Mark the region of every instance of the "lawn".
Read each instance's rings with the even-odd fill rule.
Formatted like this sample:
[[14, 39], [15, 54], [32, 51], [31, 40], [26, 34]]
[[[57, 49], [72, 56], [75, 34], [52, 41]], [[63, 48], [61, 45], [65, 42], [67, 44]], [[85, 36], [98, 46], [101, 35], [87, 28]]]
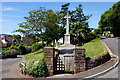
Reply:
[[37, 51], [29, 54], [27, 54], [23, 57], [27, 60], [40, 60], [38, 59], [43, 58], [43, 49], [41, 49]]
[[[100, 43], [100, 38], [97, 38], [87, 43], [85, 43], [83, 47], [86, 49], [86, 57], [92, 57], [97, 55], [103, 52], [104, 52], [104, 48], [101, 42]], [[23, 57], [27, 60], [34, 60], [32, 59], [36, 60], [40, 60], [38, 59], [43, 58], [43, 50], [41, 49], [37, 51], [29, 54], [27, 54]], [[56, 51], [55, 53], [57, 54]]]
[[1, 54], [2, 52], [2, 50], [0, 49]]
[[100, 43], [100, 38], [97, 38], [87, 43], [85, 43], [83, 47], [86, 49], [86, 57], [92, 57], [97, 55], [103, 52], [104, 52], [104, 48], [101, 42]]
[[[41, 49], [39, 50], [29, 54], [24, 55], [25, 60], [39, 60], [39, 59], [44, 57], [43, 53], [43, 49]], [[58, 52], [56, 50], [55, 53], [54, 57], [56, 57], [57, 54], [58, 56]]]

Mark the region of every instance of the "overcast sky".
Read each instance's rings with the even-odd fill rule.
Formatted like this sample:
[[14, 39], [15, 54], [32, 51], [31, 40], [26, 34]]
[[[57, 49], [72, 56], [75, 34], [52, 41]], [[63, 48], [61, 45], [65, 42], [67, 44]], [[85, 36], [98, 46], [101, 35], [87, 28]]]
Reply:
[[[0, 20], [0, 23], [2, 23], [2, 34], [11, 34], [11, 32], [17, 29], [19, 29], [19, 28], [18, 24], [25, 21], [24, 17], [27, 16], [28, 16], [28, 12], [32, 10], [36, 10], [40, 8], [38, 7], [46, 7], [46, 9], [58, 10], [58, 12], [61, 8], [61, 4], [62, 5], [66, 3], [68, 2], [2, 2], [2, 20]], [[90, 27], [92, 28], [96, 28], [98, 27], [98, 23], [100, 19], [101, 14], [102, 14], [107, 10], [112, 7], [112, 5], [116, 3], [117, 2], [70, 2], [70, 6], [69, 10], [74, 10], [77, 5], [78, 7], [78, 4], [82, 4], [83, 12], [85, 15], [92, 14], [93, 14], [91, 18], [88, 20], [89, 24]]]

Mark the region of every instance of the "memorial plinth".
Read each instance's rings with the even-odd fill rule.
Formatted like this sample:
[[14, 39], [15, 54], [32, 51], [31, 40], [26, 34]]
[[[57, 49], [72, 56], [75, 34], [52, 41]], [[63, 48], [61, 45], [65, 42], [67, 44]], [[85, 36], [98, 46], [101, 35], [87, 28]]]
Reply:
[[65, 34], [64, 37], [64, 44], [70, 44], [70, 34]]

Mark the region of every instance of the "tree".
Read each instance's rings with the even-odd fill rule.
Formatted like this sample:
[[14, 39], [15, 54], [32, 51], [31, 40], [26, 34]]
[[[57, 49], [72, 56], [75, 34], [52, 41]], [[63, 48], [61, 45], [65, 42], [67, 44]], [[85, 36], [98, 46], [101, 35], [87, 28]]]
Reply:
[[[65, 29], [60, 26], [59, 26], [61, 18], [60, 13], [59, 11], [55, 11], [55, 12], [51, 10], [47, 10], [43, 7], [39, 7], [41, 8], [38, 10], [33, 10], [29, 12], [28, 11], [29, 15], [28, 17], [24, 17], [26, 20], [26, 22], [21, 23], [20, 22], [19, 27], [24, 29], [20, 29], [16, 30], [16, 32], [20, 32], [24, 34], [25, 36], [25, 40], [26, 38], [29, 42], [30, 40], [32, 44], [35, 40], [32, 39], [33, 37], [32, 36], [35, 36], [34, 39], [36, 39], [36, 41], [41, 40], [42, 40], [42, 44], [44, 39], [45, 40], [46, 40], [47, 43], [53, 42], [51, 41], [57, 39], [57, 40], [62, 37], [64, 32], [65, 32]], [[27, 35], [33, 35], [31, 36], [29, 36]], [[28, 43], [25, 41], [24, 41], [24, 42]]]
[[25, 35], [25, 37], [23, 37], [22, 41], [24, 46], [30, 46], [34, 43], [35, 43], [36, 40], [35, 39], [36, 36], [32, 34], [27, 34], [29, 35]]
[[44, 37], [47, 42], [47, 44], [51, 43], [53, 40], [55, 43], [55, 38], [57, 40], [62, 37], [62, 34], [60, 30], [62, 30], [60, 26], [59, 25], [60, 18], [59, 14], [61, 14], [57, 11], [58, 12], [54, 12], [51, 10], [47, 10], [46, 13], [46, 18], [45, 27], [46, 29], [45, 30]]
[[[120, 36], [120, 1], [118, 2], [112, 6], [113, 7], [103, 13], [101, 16], [100, 20], [98, 24], [99, 24], [99, 27], [101, 31], [101, 35], [104, 31], [108, 31], [109, 30], [112, 34], [113, 32], [114, 36]], [[107, 27], [108, 30], [106, 30]]]
[[61, 32], [63, 39], [63, 44], [64, 42], [64, 34], [67, 32], [65, 31], [66, 19], [63, 17], [66, 17], [64, 16], [68, 14], [67, 13], [71, 12], [69, 11], [69, 7], [70, 3], [66, 3], [68, 4], [61, 5], [61, 9], [59, 17], [60, 15], [61, 18], [60, 23], [62, 27], [61, 26], [62, 32], [62, 34]]
[[74, 44], [78, 44], [85, 41], [85, 39], [87, 39], [89, 37], [88, 34], [89, 33], [94, 29], [90, 28], [89, 27], [88, 22], [85, 22], [92, 16], [90, 15], [85, 16], [83, 13], [82, 5], [80, 3], [77, 8], [76, 6], [76, 10], [73, 11], [73, 15], [71, 15], [75, 18], [72, 20], [73, 22], [71, 29], [70, 34], [74, 34]]
[[65, 27], [66, 23], [66, 19], [64, 18], [65, 14], [66, 16], [69, 11], [70, 13], [69, 9], [68, 11], [70, 3], [68, 3], [63, 5], [62, 4], [60, 14], [61, 18], [60, 22], [63, 28]]
[[94, 29], [93, 33], [98, 37], [100, 33], [100, 29], [98, 28], [96, 29]]
[[28, 17], [24, 17], [26, 20], [26, 22], [21, 23], [20, 22], [19, 27], [24, 29], [20, 29], [16, 30], [16, 32], [20, 32], [24, 34], [25, 35], [26, 35], [30, 34], [35, 35], [37, 36], [39, 34], [42, 39], [42, 44], [43, 42], [43, 37], [44, 27], [45, 19], [46, 9], [43, 7], [39, 7], [41, 8], [37, 10], [33, 10], [29, 12], [28, 11], [29, 15]]

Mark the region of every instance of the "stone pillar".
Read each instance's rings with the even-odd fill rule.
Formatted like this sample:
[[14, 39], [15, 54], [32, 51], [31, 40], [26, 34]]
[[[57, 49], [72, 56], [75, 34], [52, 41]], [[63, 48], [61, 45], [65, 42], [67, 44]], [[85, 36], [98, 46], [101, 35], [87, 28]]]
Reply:
[[44, 53], [44, 60], [46, 64], [48, 71], [47, 75], [52, 76], [54, 72], [54, 48], [52, 47], [45, 47], [43, 51]]
[[74, 61], [75, 59], [74, 64], [74, 73], [78, 73], [86, 70], [86, 66], [85, 55], [85, 48], [79, 47], [75, 47], [74, 52], [74, 57], [75, 55]]

